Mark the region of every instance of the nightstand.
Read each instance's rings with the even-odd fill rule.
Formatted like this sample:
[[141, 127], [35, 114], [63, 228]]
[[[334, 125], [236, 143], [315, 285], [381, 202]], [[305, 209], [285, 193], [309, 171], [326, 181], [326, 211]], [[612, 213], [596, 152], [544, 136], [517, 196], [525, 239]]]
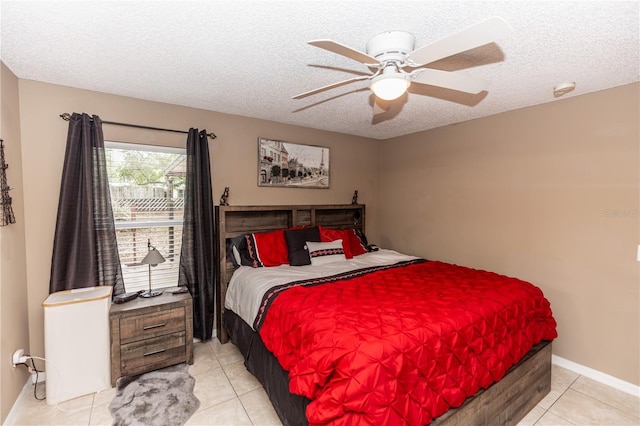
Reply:
[[165, 291], [162, 295], [150, 298], [139, 298], [120, 304], [112, 304], [110, 309], [111, 363], [111, 385], [115, 386], [116, 380], [123, 376], [136, 375], [183, 362], [193, 364], [193, 350], [192, 299], [189, 293], [175, 294]]

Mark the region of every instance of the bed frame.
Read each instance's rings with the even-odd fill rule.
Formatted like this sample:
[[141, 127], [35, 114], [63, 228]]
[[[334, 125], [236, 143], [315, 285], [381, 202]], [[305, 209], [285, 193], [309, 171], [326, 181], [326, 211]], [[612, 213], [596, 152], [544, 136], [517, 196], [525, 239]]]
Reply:
[[216, 302], [215, 318], [217, 335], [220, 342], [224, 344], [228, 341], [227, 331], [222, 326], [222, 319], [224, 312], [224, 302], [228, 283], [235, 268], [226, 255], [229, 248], [229, 239], [249, 233], [260, 232], [305, 225], [313, 226], [318, 225], [337, 228], [357, 228], [364, 231], [365, 213], [365, 206], [357, 204], [347, 205], [291, 205], [269, 206], [215, 206], [215, 213], [216, 219], [215, 230], [218, 241], [216, 248], [217, 269], [216, 274]]
[[[235, 268], [226, 256], [231, 238], [248, 233], [272, 230], [303, 225], [318, 225], [337, 228], [357, 228], [365, 232], [365, 206], [358, 204], [341, 205], [290, 205], [268, 206], [215, 206], [216, 221], [215, 226], [218, 241], [216, 248], [216, 302], [215, 319], [218, 340], [224, 344], [230, 339], [225, 324], [230, 328], [231, 321], [223, 321], [225, 296], [228, 283]], [[519, 363], [511, 368], [502, 380], [465, 401], [461, 407], [450, 410], [433, 421], [432, 425], [512, 425], [521, 420], [551, 390], [551, 342], [542, 342], [534, 347]], [[261, 382], [284, 425], [300, 423], [299, 419], [291, 420], [288, 409], [282, 407], [292, 407], [289, 397], [294, 399], [296, 410], [303, 410], [306, 405], [299, 402], [302, 397], [286, 395], [287, 374], [279, 366], [274, 356], [266, 351], [271, 358], [266, 364], [250, 361], [248, 352], [255, 343], [237, 342], [237, 336], [231, 336], [245, 358], [245, 365]], [[270, 381], [274, 376], [282, 378], [278, 390]], [[273, 371], [264, 371], [264, 365], [271, 366], [265, 368], [280, 369], [275, 375]], [[236, 334], [247, 334], [248, 327], [241, 333], [235, 328]], [[224, 318], [237, 317], [232, 312]]]

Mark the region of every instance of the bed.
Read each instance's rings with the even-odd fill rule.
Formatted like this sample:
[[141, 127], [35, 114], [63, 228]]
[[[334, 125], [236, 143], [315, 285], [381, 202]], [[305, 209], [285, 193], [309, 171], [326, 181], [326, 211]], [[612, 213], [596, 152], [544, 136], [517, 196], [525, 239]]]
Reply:
[[[548, 302], [537, 287], [514, 278], [419, 258], [371, 246], [365, 238], [365, 205], [241, 206], [216, 206], [217, 261], [216, 323], [218, 339], [225, 344], [230, 338], [244, 355], [246, 368], [260, 380], [283, 424], [515, 424], [550, 391], [551, 341], [557, 335]], [[311, 249], [299, 258], [300, 243]]]

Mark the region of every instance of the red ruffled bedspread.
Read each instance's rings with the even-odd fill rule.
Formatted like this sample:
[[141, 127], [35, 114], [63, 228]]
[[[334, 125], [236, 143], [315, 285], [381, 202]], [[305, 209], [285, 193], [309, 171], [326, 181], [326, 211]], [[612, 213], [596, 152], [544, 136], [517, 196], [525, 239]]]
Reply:
[[310, 425], [330, 424], [343, 425], [425, 425], [452, 407], [459, 407], [466, 398], [497, 381], [537, 343], [557, 337], [556, 326], [549, 304], [540, 289], [530, 283], [488, 272], [437, 262], [418, 261], [325, 283], [314, 282], [291, 286], [268, 297], [268, 308], [257, 328], [266, 346], [289, 373], [291, 393], [307, 396], [312, 401], [306, 409]]

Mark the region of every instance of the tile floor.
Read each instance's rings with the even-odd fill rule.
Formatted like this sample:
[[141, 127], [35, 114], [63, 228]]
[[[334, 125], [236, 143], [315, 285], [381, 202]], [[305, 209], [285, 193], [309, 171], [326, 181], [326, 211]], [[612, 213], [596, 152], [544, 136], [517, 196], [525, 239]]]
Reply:
[[[277, 425], [281, 424], [260, 384], [244, 367], [240, 352], [231, 344], [221, 345], [218, 341], [214, 341], [194, 344], [195, 363], [188, 370], [196, 380], [194, 392], [200, 401], [200, 408], [190, 419], [186, 425]], [[640, 399], [554, 365], [552, 372], [552, 390], [520, 423], [520, 425], [640, 425]], [[81, 397], [52, 406], [33, 398], [33, 387], [30, 394], [24, 399], [17, 411], [14, 425], [110, 425], [112, 420], [107, 407], [115, 394], [115, 388]], [[38, 385], [39, 398], [44, 396], [44, 387]]]

